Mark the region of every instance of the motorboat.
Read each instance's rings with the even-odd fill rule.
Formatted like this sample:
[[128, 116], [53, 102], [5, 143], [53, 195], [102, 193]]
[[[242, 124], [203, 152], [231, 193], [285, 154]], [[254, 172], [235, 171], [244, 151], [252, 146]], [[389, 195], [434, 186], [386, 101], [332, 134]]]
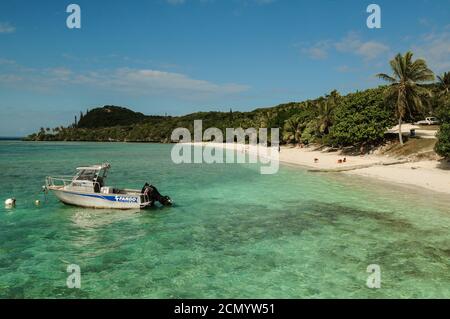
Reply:
[[89, 208], [110, 209], [142, 209], [153, 206], [157, 201], [164, 206], [172, 206], [172, 200], [167, 196], [162, 196], [154, 186], [146, 183], [142, 189], [122, 189], [106, 186], [105, 182], [111, 166], [108, 162], [102, 164], [76, 168], [77, 172], [75, 176], [68, 176], [46, 177], [44, 190], [53, 192], [58, 199], [65, 204], [70, 205]]

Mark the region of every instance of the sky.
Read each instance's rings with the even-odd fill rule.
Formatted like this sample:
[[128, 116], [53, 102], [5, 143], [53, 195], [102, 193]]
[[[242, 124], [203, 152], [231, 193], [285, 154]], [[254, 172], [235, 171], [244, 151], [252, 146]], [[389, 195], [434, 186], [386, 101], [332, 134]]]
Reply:
[[[145, 114], [180, 115], [199, 111], [238, 110], [243, 111], [322, 96], [335, 89], [343, 94], [380, 85], [375, 73], [390, 73], [388, 62], [398, 53], [412, 50], [417, 58], [425, 58], [430, 68], [438, 74], [450, 70], [450, 0], [310, 0], [137, 0], [133, 1], [43, 0], [36, 1], [2, 0], [0, 4], [0, 136], [24, 136], [44, 127], [67, 126], [79, 112], [105, 105], [125, 106]], [[67, 16], [66, 8], [73, 2], [81, 7], [81, 29], [69, 29], [66, 24]], [[368, 29], [366, 22], [369, 14], [365, 11], [372, 2], [381, 7], [381, 29]]]

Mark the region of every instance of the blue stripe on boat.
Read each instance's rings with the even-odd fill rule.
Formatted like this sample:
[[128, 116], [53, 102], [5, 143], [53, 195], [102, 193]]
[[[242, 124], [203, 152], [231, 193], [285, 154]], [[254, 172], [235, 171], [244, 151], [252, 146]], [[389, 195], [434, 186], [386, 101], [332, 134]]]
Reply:
[[86, 197], [97, 198], [106, 200], [114, 202], [129, 203], [138, 203], [138, 198], [136, 197], [122, 196], [117, 195], [111, 196], [107, 196], [91, 194], [83, 194], [65, 191], [64, 192], [75, 195]]

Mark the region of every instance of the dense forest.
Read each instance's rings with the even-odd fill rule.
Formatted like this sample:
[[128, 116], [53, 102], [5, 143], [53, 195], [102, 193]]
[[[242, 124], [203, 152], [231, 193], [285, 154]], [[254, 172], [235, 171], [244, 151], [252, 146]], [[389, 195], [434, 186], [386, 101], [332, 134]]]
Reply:
[[[392, 136], [386, 135], [386, 130], [394, 125], [421, 120], [426, 116], [435, 116], [441, 121], [436, 152], [450, 158], [450, 73], [435, 77], [432, 71], [428, 69], [424, 60], [412, 60], [412, 53], [408, 52], [404, 55], [397, 55], [390, 63], [393, 75], [379, 74], [380, 78], [387, 81], [387, 85], [343, 96], [335, 90], [322, 97], [312, 100], [284, 104], [269, 108], [259, 109], [249, 112], [236, 112], [232, 110], [228, 112], [200, 112], [182, 116], [147, 116], [122, 107], [106, 106], [89, 110], [76, 116], [73, 124], [68, 127], [42, 128], [38, 132], [27, 137], [28, 140], [41, 141], [113, 141], [170, 143], [171, 132], [176, 128], [183, 127], [193, 130], [194, 120], [203, 120], [203, 128], [216, 127], [224, 131], [228, 128], [241, 128], [280, 127], [281, 143], [292, 144], [306, 144], [315, 143], [334, 147], [359, 146], [369, 147], [379, 145]], [[400, 144], [404, 142], [399, 133]]]

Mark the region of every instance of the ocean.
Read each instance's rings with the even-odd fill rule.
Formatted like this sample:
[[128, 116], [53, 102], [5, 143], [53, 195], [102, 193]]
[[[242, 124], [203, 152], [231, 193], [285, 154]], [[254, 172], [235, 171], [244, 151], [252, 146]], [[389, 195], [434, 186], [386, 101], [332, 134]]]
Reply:
[[[12, 209], [0, 206], [0, 298], [450, 298], [450, 200], [449, 196], [360, 177], [338, 174], [312, 173], [302, 168], [283, 165], [276, 175], [261, 175], [257, 164], [173, 164], [170, 158], [171, 145], [151, 144], [0, 141], [0, 200], [15, 197], [18, 205]], [[172, 197], [175, 206], [137, 211], [96, 210], [65, 206], [50, 193], [46, 196], [40, 191], [46, 175], [71, 175], [76, 167], [105, 162], [113, 164], [107, 184], [120, 187], [141, 188], [146, 181], [157, 186], [161, 193]], [[81, 274], [81, 289], [69, 289], [66, 282], [69, 275], [66, 268], [72, 264], [79, 265]], [[369, 265], [379, 265], [381, 273], [381, 287], [373, 290], [366, 285]], [[35, 206], [36, 199], [41, 200], [41, 205]]]

